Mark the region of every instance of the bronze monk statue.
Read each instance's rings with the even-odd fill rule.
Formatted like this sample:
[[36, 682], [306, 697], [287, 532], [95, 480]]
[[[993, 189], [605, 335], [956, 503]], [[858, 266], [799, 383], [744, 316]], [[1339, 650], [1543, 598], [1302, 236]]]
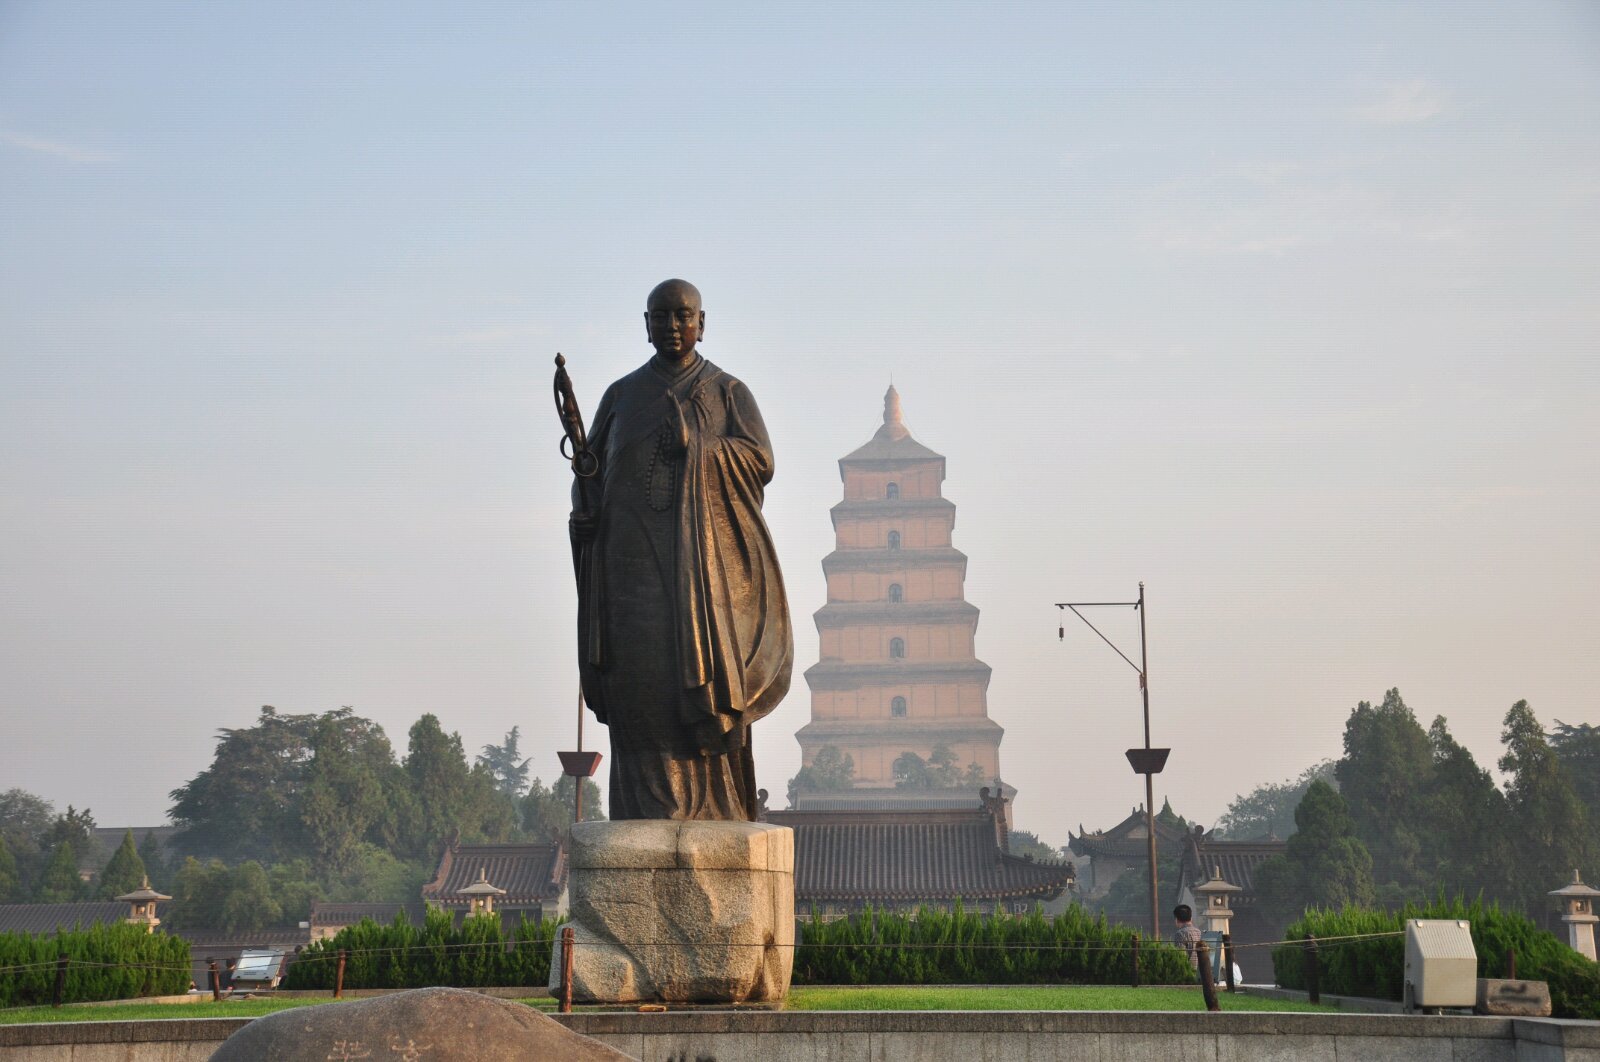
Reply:
[[699, 290], [683, 280], [667, 280], [650, 292], [645, 317], [653, 358], [609, 387], [601, 401], [586, 439], [562, 369], [556, 381], [571, 444], [589, 455], [575, 460], [574, 506], [570, 524], [579, 582], [578, 640], [583, 693], [596, 718], [609, 727], [611, 745], [610, 814], [612, 819], [755, 820], [758, 801], [751, 750], [751, 724], [770, 713], [789, 690], [793, 656], [792, 628], [779, 563], [760, 506], [774, 470], [772, 446], [756, 402], [744, 384], [699, 355], [705, 320]]

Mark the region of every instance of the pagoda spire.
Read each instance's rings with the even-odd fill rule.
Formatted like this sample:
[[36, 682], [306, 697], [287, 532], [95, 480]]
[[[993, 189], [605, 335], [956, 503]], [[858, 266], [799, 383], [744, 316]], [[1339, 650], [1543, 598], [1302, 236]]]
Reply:
[[884, 396], [883, 424], [877, 432], [875, 438], [896, 440], [908, 437], [910, 433], [904, 423], [900, 397], [892, 382]]

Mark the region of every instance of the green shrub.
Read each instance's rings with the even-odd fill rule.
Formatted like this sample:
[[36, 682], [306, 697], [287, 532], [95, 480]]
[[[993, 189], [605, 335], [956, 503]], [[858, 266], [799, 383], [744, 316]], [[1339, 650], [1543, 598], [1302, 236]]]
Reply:
[[0, 1007], [47, 1005], [52, 1002], [59, 954], [70, 958], [62, 1002], [81, 1002], [176, 994], [186, 992], [191, 978], [189, 946], [187, 940], [125, 923], [95, 924], [53, 934], [0, 933]]
[[[843, 920], [823, 921], [814, 916], [801, 924], [792, 982], [797, 985], [840, 984], [1129, 984], [1131, 976], [1131, 954], [1135, 931], [1090, 914], [1076, 904], [1054, 918], [1037, 909], [1025, 915], [968, 913], [958, 904], [951, 912], [921, 909], [914, 916], [870, 910]], [[1139, 952], [1142, 984], [1193, 984], [1196, 978], [1185, 952], [1169, 944], [1143, 941]]]
[[[1422, 908], [1412, 903], [1396, 911], [1350, 908], [1337, 911], [1311, 910], [1286, 930], [1285, 939], [1304, 940], [1309, 933], [1329, 943], [1319, 946], [1320, 989], [1330, 993], [1398, 1000], [1402, 998], [1405, 942], [1402, 935], [1345, 941], [1327, 939], [1364, 934], [1401, 932], [1409, 918], [1469, 920], [1481, 977], [1504, 977], [1509, 949], [1515, 948], [1519, 978], [1548, 981], [1555, 1017], [1600, 1019], [1600, 964], [1587, 960], [1524, 916], [1476, 901], [1468, 904], [1459, 898], [1453, 901], [1438, 900]], [[1284, 987], [1302, 989], [1306, 986], [1306, 956], [1302, 946], [1282, 946], [1272, 952], [1277, 983]]]
[[548, 983], [553, 944], [559, 922], [522, 919], [507, 936], [498, 916], [467, 918], [457, 927], [450, 912], [430, 906], [421, 925], [413, 926], [402, 911], [388, 926], [366, 919], [304, 949], [287, 969], [283, 989], [333, 989], [339, 950], [347, 952], [344, 986], [350, 988], [541, 986]]

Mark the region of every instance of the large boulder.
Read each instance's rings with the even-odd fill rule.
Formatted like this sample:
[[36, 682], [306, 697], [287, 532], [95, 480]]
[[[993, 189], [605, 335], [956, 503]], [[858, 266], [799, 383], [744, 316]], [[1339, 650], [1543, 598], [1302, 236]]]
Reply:
[[454, 988], [426, 988], [365, 999], [285, 1010], [254, 1021], [227, 1039], [212, 1057], [212, 1062], [320, 1062], [368, 1059], [392, 1062], [568, 1062], [614, 1062], [631, 1058], [606, 1045], [572, 1032], [530, 1006]]
[[[781, 1001], [788, 991], [794, 955], [793, 830], [758, 822], [633, 820], [587, 822], [572, 827], [569, 861], [569, 918], [575, 934], [572, 987], [574, 1001], [598, 1003], [767, 1003]], [[554, 948], [550, 988], [561, 990], [562, 941], [558, 935]]]

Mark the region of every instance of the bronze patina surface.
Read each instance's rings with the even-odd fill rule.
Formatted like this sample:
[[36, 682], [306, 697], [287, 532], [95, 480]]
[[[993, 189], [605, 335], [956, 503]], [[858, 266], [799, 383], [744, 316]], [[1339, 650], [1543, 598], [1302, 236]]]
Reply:
[[611, 743], [610, 816], [614, 819], [754, 820], [758, 804], [751, 753], [750, 725], [774, 710], [789, 688], [793, 657], [792, 629], [781, 573], [761, 506], [774, 469], [772, 447], [757, 404], [745, 384], [699, 355], [705, 319], [698, 290], [683, 280], [668, 280], [651, 291], [644, 319], [655, 356], [606, 390], [584, 442], [594, 457], [581, 463], [591, 474], [574, 483], [571, 529], [579, 584], [578, 642], [583, 693], [596, 718], [609, 726]]

